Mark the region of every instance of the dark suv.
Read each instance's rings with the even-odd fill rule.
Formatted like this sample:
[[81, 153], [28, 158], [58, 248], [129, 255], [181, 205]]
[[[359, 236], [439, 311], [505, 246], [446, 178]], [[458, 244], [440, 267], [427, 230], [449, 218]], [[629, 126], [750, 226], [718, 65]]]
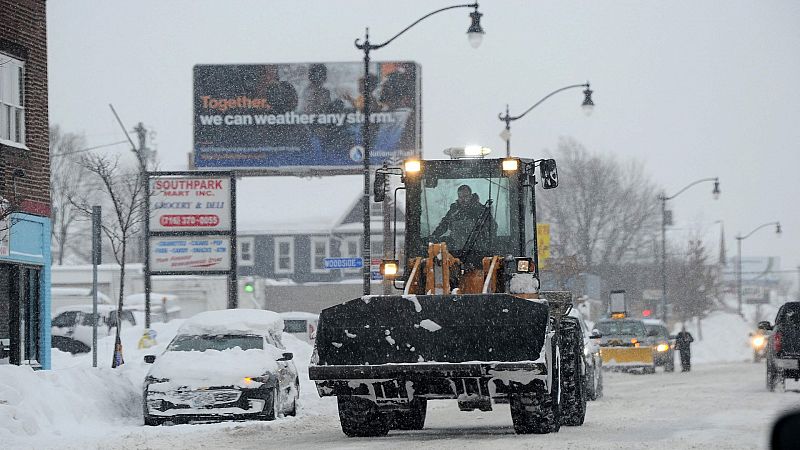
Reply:
[[773, 327], [768, 321], [759, 322], [759, 328], [772, 331], [767, 343], [766, 374], [766, 386], [769, 391], [773, 391], [778, 383], [784, 385], [786, 378], [800, 379], [800, 302], [788, 302], [779, 308]]

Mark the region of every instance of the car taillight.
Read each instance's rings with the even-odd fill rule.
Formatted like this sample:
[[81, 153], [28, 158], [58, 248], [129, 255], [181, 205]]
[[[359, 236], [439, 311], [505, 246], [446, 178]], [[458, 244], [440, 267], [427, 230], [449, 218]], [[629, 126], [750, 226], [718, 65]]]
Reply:
[[782, 347], [782, 333], [780, 332], [776, 332], [773, 337], [774, 347], [774, 351], [777, 353], [781, 351]]

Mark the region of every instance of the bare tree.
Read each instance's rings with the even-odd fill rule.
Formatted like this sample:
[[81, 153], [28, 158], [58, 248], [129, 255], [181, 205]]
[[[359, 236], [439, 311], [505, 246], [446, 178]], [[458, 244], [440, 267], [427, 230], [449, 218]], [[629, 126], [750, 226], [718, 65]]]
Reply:
[[[114, 157], [89, 153], [81, 157], [79, 164], [99, 182], [104, 202], [104, 210], [111, 213], [105, 213], [101, 225], [103, 231], [111, 245], [115, 259], [120, 266], [120, 280], [116, 326], [116, 345], [120, 345], [120, 329], [125, 283], [125, 268], [128, 246], [131, 242], [131, 238], [137, 234], [143, 226], [143, 211], [146, 205], [143, 179], [144, 175], [137, 166], [121, 166], [119, 156]], [[94, 199], [88, 196], [72, 200], [72, 204], [87, 216], [91, 216], [91, 207]], [[113, 368], [118, 364], [116, 357], [112, 363]]]
[[580, 270], [590, 270], [595, 267], [621, 263], [636, 254], [636, 249], [646, 244], [659, 225], [657, 194], [659, 188], [649, 180], [640, 163], [634, 161], [622, 163], [613, 157], [589, 153], [581, 144], [571, 139], [562, 139], [555, 153], [559, 168], [560, 188], [539, 195], [540, 221], [552, 223], [554, 243], [551, 247], [555, 258], [576, 257]]
[[80, 210], [74, 206], [70, 199], [81, 197], [88, 187], [87, 182], [87, 173], [80, 162], [81, 152], [86, 146], [85, 137], [80, 134], [63, 132], [58, 125], [53, 125], [49, 131], [51, 171], [50, 195], [52, 202], [52, 251], [55, 264], [60, 265], [71, 255], [77, 256], [82, 260], [86, 260], [88, 254], [85, 250], [85, 245], [77, 244], [85, 241], [88, 231], [84, 221], [79, 220], [83, 217]]

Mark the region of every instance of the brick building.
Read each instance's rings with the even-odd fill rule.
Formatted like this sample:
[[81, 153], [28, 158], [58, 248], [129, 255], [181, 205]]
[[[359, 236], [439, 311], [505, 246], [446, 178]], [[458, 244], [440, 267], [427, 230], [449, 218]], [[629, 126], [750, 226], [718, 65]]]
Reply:
[[0, 0], [0, 219], [0, 334], [0, 363], [29, 364], [36, 367], [49, 368], [50, 350], [50, 312], [49, 308], [50, 274], [50, 209], [49, 186], [50, 175], [48, 129], [46, 0]]

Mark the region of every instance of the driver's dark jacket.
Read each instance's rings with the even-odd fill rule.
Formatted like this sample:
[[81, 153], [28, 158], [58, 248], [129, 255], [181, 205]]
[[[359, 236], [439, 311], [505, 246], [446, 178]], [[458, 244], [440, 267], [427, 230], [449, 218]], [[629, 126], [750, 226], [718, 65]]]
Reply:
[[[473, 193], [473, 198], [465, 204], [461, 205], [457, 202], [452, 203], [450, 209], [436, 228], [433, 233], [433, 237], [437, 240], [449, 231], [448, 245], [452, 250], [457, 252], [462, 250], [470, 234], [475, 227], [477, 222], [485, 209], [485, 207], [477, 200], [477, 196]], [[495, 228], [493, 219], [490, 214], [486, 222], [479, 233], [473, 247], [474, 251], [472, 252], [479, 256], [486, 252], [489, 249], [482, 248], [488, 245], [487, 241], [490, 236], [491, 231]]]

